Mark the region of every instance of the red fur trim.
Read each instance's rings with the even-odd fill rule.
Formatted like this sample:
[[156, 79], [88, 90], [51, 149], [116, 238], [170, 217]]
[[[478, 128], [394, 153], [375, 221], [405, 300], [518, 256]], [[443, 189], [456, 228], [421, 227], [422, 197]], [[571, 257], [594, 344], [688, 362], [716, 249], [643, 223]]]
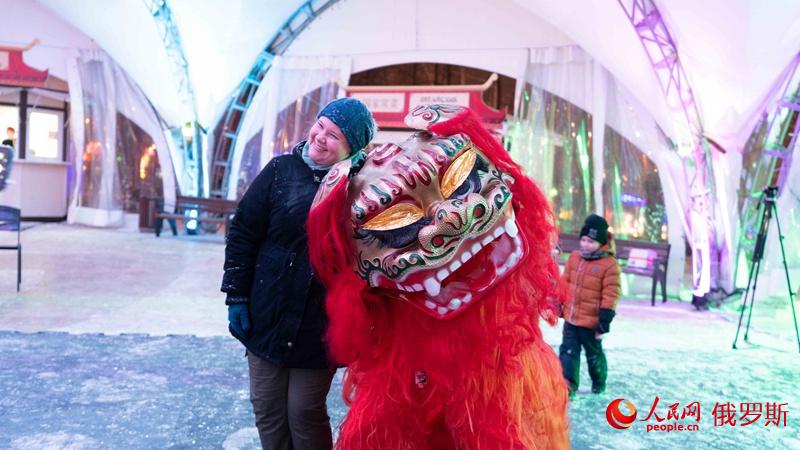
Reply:
[[310, 211], [307, 221], [307, 227], [309, 238], [309, 254], [311, 262], [319, 278], [326, 284], [332, 283], [337, 276], [346, 270], [351, 271], [350, 263], [351, 259], [351, 246], [346, 235], [348, 227], [347, 212], [347, 193], [348, 179], [344, 176], [331, 191], [328, 197]]
[[[440, 321], [422, 314], [410, 305], [393, 299], [379, 299], [368, 293], [371, 316], [375, 319], [369, 342], [370, 350], [357, 357], [349, 367], [346, 385], [351, 408], [342, 426], [337, 449], [436, 448], [500, 448], [517, 449], [540, 448], [564, 448], [568, 447], [567, 392], [556, 355], [542, 339], [535, 310], [539, 297], [543, 295], [537, 284], [546, 279], [534, 265], [525, 265], [481, 302], [451, 321]], [[423, 370], [428, 384], [416, 386], [415, 374]], [[432, 447], [428, 444], [435, 440], [439, 446]]]
[[310, 211], [307, 223], [309, 239], [309, 255], [316, 274], [328, 289], [326, 300], [326, 310], [330, 320], [326, 338], [331, 356], [338, 363], [347, 364], [355, 359], [360, 352], [362, 346], [368, 345], [370, 320], [366, 306], [362, 300], [361, 293], [366, 287], [366, 283], [355, 274], [352, 267], [353, 251], [347, 233], [351, 228], [348, 216], [347, 193], [348, 180], [345, 176], [333, 190], [327, 198]]
[[[329, 288], [326, 304], [331, 321], [327, 335], [332, 354], [338, 361], [349, 364], [345, 384], [345, 398], [351, 405], [336, 445], [337, 449], [452, 448], [568, 448], [569, 442], [566, 408], [567, 392], [556, 354], [543, 340], [538, 323], [539, 315], [551, 321], [560, 275], [551, 254], [557, 234], [554, 217], [545, 196], [469, 111], [430, 129], [433, 133], [445, 135], [465, 133], [502, 171], [513, 177], [512, 200], [519, 226], [529, 246], [524, 262], [512, 275], [479, 302], [451, 321], [442, 321], [426, 316], [399, 299], [378, 296], [352, 271], [353, 250], [350, 246], [346, 181], [336, 187], [330, 196], [310, 212], [308, 225], [310, 253], [316, 271]], [[416, 374], [421, 371], [427, 376], [427, 383], [418, 387]]]

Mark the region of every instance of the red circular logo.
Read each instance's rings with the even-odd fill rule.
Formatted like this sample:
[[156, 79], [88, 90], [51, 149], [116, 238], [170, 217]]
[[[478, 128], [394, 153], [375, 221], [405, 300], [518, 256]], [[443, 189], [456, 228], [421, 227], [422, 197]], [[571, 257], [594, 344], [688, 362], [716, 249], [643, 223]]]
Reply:
[[[636, 407], [630, 402], [622, 398], [618, 398], [609, 403], [606, 412], [606, 417], [609, 424], [616, 429], [626, 429], [631, 427], [635, 420], [637, 415]], [[621, 405], [623, 402], [630, 412], [628, 415], [621, 410]]]

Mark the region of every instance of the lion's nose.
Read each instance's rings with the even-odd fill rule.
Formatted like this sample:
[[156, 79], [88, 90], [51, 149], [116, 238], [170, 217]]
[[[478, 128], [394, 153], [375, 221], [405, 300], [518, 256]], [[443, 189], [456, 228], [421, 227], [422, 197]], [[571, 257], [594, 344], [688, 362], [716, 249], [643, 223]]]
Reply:
[[466, 210], [462, 201], [458, 200], [447, 200], [445, 201], [439, 202], [430, 206], [428, 215], [432, 218], [435, 223], [447, 225], [459, 231], [465, 225], [466, 219]]

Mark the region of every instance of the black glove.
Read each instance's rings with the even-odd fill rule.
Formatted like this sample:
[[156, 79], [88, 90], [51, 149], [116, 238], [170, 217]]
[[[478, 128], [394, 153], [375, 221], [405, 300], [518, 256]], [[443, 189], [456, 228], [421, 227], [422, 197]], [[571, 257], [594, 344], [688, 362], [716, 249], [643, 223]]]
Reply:
[[608, 333], [610, 330], [610, 324], [613, 319], [615, 315], [615, 311], [610, 309], [601, 308], [599, 312], [599, 319], [598, 323], [595, 328], [595, 332], [602, 334]]

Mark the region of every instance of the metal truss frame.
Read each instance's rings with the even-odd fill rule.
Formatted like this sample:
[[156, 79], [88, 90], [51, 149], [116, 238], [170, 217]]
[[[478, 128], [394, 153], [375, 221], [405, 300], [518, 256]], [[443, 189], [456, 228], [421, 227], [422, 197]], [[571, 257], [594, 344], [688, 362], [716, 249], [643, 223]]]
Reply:
[[714, 178], [708, 142], [704, 135], [701, 118], [689, 82], [681, 65], [676, 46], [660, 13], [652, 0], [618, 0], [642, 44], [673, 115], [676, 132], [678, 151], [684, 162], [685, 173], [689, 179], [691, 202], [690, 209], [686, 214], [690, 229], [693, 255], [693, 293], [697, 296], [704, 296], [711, 289], [711, 278], [712, 254], [717, 235], [713, 212], [714, 202]]
[[309, 0], [302, 4], [287, 20], [256, 59], [248, 74], [240, 84], [233, 95], [232, 100], [224, 114], [221, 132], [214, 145], [213, 159], [210, 177], [210, 197], [224, 198], [227, 194], [234, 149], [242, 121], [265, 75], [271, 67], [275, 56], [283, 54], [300, 33], [323, 12], [339, 1], [337, 0]]
[[[177, 92], [183, 106], [184, 112], [188, 115], [183, 126], [192, 128], [187, 132], [180, 133], [184, 136], [190, 135], [193, 139], [184, 139], [183, 146], [184, 150], [183, 154], [184, 174], [176, 174], [184, 195], [197, 196], [204, 196], [204, 170], [202, 146], [202, 129], [199, 125], [196, 100], [188, 69], [188, 63], [184, 53], [178, 29], [166, 0], [142, 0], [153, 17], [161, 33], [163, 45], [168, 57], [176, 85]], [[188, 180], [180, 180], [184, 176], [188, 176]]]

